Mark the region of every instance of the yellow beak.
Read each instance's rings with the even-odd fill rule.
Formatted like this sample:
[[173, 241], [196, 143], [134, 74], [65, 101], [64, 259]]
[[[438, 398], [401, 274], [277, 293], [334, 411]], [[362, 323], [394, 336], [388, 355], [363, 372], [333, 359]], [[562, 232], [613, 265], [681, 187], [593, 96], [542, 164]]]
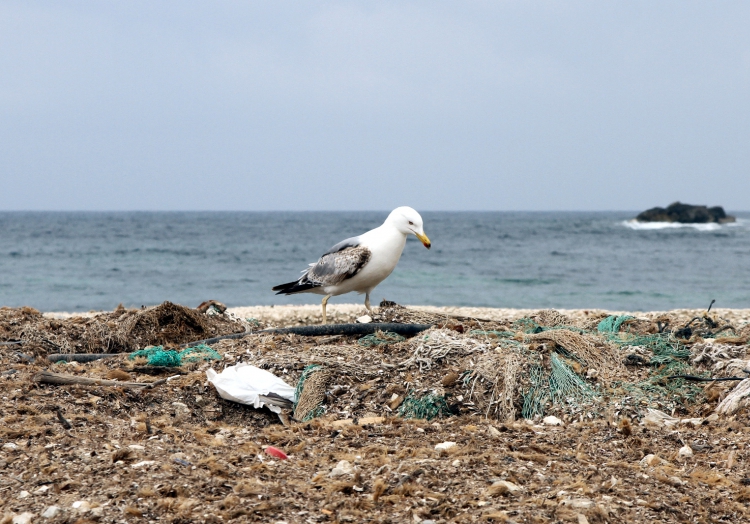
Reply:
[[431, 245], [431, 243], [429, 239], [425, 234], [415, 233], [417, 237], [423, 244], [427, 249], [430, 249]]

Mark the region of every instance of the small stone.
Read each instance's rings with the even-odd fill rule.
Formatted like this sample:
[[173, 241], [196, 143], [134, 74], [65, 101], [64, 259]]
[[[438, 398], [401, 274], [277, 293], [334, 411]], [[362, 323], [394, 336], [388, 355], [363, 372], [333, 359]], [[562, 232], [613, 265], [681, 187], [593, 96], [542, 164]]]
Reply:
[[2, 447], [3, 450], [7, 450], [10, 451], [18, 449], [18, 445], [14, 443], [11, 442], [4, 444]]
[[145, 450], [145, 447], [141, 445], [136, 444], [132, 444], [128, 446], [131, 449], [138, 451]]
[[24, 512], [23, 514], [17, 515], [12, 518], [12, 524], [31, 524], [34, 514], [29, 512]]
[[47, 485], [44, 485], [33, 492], [36, 494], [43, 494], [49, 490], [51, 488]]
[[358, 317], [356, 320], [356, 322], [365, 324], [366, 323], [371, 323], [373, 318], [368, 315], [363, 315], [365, 316]]
[[678, 453], [678, 457], [683, 458], [689, 458], [693, 456], [694, 454], [692, 449], [689, 445], [685, 445], [679, 449]]
[[595, 502], [593, 500], [586, 498], [572, 498], [561, 501], [561, 505], [568, 506], [573, 509], [589, 509], [595, 506]]
[[522, 490], [521, 487], [509, 481], [500, 480], [495, 482], [487, 489], [487, 494], [491, 496], [498, 495], [515, 494]]
[[445, 451], [456, 446], [456, 442], [446, 441], [435, 445], [435, 449], [438, 451]]
[[76, 501], [72, 503], [71, 508], [76, 509], [81, 512], [86, 512], [90, 510], [91, 508], [91, 504], [87, 501]]
[[458, 459], [457, 459], [453, 461], [452, 464], [453, 467], [459, 467], [461, 463], [462, 462]]
[[328, 476], [333, 478], [346, 475], [353, 474], [354, 472], [354, 468], [351, 463], [345, 460], [341, 460], [331, 471]]
[[62, 509], [57, 506], [53, 505], [46, 508], [44, 512], [40, 515], [44, 518], [53, 518], [57, 516], [61, 511], [61, 510]]
[[24, 499], [30, 496], [30, 494], [29, 492], [24, 490], [19, 493], [18, 496], [19, 499]]
[[494, 438], [498, 438], [501, 437], [501, 433], [498, 429], [491, 425], [489, 426], [488, 427], [488, 432], [490, 436]]
[[550, 425], [559, 426], [563, 424], [562, 420], [554, 416], [546, 416], [548, 417], [544, 417], [543, 422], [546, 425]]
[[649, 454], [644, 457], [640, 462], [641, 467], [651, 466], [651, 467], [659, 465], [666, 462], [662, 458], [657, 455]]

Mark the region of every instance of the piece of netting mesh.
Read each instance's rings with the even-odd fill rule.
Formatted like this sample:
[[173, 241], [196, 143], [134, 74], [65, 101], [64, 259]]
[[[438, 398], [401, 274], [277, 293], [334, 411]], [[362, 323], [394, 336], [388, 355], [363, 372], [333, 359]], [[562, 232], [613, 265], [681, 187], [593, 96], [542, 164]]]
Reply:
[[567, 403], [572, 406], [579, 408], [593, 398], [595, 393], [593, 389], [560, 357], [555, 353], [550, 354], [550, 364], [551, 370], [549, 380], [549, 384], [550, 398], [553, 404], [560, 403]]
[[532, 419], [544, 415], [545, 404], [548, 397], [546, 385], [548, 385], [548, 376], [545, 372], [544, 368], [539, 364], [535, 364], [529, 370], [529, 386], [522, 394], [523, 404], [521, 414], [524, 419]]
[[371, 347], [390, 344], [403, 341], [406, 338], [396, 333], [385, 331], [378, 331], [375, 333], [369, 334], [357, 340], [358, 345], [365, 347]]
[[618, 333], [623, 323], [629, 320], [633, 320], [635, 317], [628, 315], [623, 315], [619, 316], [615, 315], [611, 315], [601, 320], [597, 326], [597, 331], [600, 333]]
[[299, 421], [305, 422], [324, 414], [327, 411], [323, 405], [326, 389], [331, 377], [330, 371], [319, 365], [314, 364], [306, 367], [303, 371], [298, 381], [295, 391], [294, 418]]
[[421, 419], [430, 420], [436, 417], [452, 416], [452, 413], [448, 405], [445, 396], [434, 393], [429, 393], [420, 397], [413, 396], [413, 394], [409, 393], [399, 408], [398, 413], [401, 417], [406, 418]]
[[162, 367], [178, 367], [186, 363], [201, 361], [217, 360], [221, 360], [221, 355], [207, 345], [202, 344], [180, 351], [172, 350], [165, 350], [163, 346], [154, 346], [133, 352], [129, 355], [129, 359], [133, 360], [139, 357], [147, 358], [147, 364], [151, 366]]

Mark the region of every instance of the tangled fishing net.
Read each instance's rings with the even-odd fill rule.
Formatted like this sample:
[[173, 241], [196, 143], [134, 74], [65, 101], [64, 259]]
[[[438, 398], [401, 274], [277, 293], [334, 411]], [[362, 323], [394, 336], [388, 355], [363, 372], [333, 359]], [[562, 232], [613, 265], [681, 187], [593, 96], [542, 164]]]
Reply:
[[[398, 368], [428, 374], [440, 369], [453, 368], [464, 406], [486, 417], [507, 421], [520, 417], [533, 419], [550, 414], [565, 416], [602, 416], [606, 413], [625, 412], [635, 415], [647, 408], [670, 410], [699, 404], [704, 394], [702, 383], [683, 378], [728, 375], [746, 367], [747, 347], [740, 337], [684, 340], [675, 336], [685, 323], [663, 316], [654, 321], [625, 315], [603, 315], [576, 321], [553, 310], [544, 310], [532, 316], [461, 333], [453, 329], [434, 328], [398, 345], [408, 354]], [[420, 407], [425, 399], [410, 394], [398, 411], [406, 416], [425, 416], [434, 412], [446, 417], [448, 412]], [[424, 396], [434, 403], [435, 398]]]
[[162, 367], [178, 367], [191, 362], [218, 360], [222, 358], [220, 354], [205, 344], [201, 344], [181, 351], [169, 350], [165, 350], [163, 346], [155, 346], [136, 351], [130, 354], [128, 358], [132, 360], [142, 357], [147, 358], [147, 364], [151, 366]]
[[317, 417], [325, 413], [325, 409], [322, 405], [325, 399], [326, 389], [331, 377], [331, 372], [319, 365], [314, 364], [306, 367], [303, 371], [298, 381], [295, 391], [295, 395], [294, 418], [299, 421], [305, 422]]

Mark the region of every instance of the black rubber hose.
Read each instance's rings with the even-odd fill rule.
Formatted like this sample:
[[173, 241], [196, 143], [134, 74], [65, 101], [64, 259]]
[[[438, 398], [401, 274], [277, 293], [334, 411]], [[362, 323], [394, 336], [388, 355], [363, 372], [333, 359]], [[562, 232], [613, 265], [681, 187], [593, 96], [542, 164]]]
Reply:
[[116, 357], [123, 355], [127, 355], [127, 353], [109, 353], [107, 354], [51, 354], [47, 356], [47, 359], [52, 362], [64, 361], [65, 362], [77, 362], [81, 363], [90, 362], [102, 359]]
[[191, 342], [181, 346], [189, 347], [201, 344], [211, 344], [222, 340], [242, 338], [249, 335], [262, 333], [275, 334], [294, 334], [304, 336], [360, 335], [372, 334], [378, 331], [389, 331], [407, 337], [413, 336], [432, 327], [431, 324], [376, 323], [363, 324], [354, 323], [352, 324], [332, 324], [270, 329], [265, 330], [227, 335]]

